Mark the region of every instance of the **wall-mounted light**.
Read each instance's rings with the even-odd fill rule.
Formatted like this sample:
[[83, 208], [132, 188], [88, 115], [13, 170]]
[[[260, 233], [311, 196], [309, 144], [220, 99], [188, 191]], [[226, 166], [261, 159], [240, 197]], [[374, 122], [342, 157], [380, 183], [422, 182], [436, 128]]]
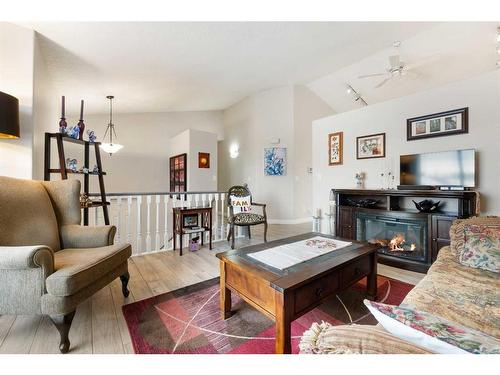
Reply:
[[239, 155], [239, 145], [235, 143], [231, 145], [229, 151], [231, 159], [232, 158], [237, 158]]
[[[500, 56], [500, 27], [497, 27], [497, 33], [496, 44], [496, 48], [497, 54], [499, 54]], [[496, 63], [497, 68], [500, 67], [500, 58], [499, 58]]]
[[366, 106], [368, 103], [362, 98], [361, 94], [356, 91], [350, 84], [347, 84], [347, 88], [346, 92], [347, 94], [352, 96], [353, 97], [355, 102], [359, 102]]

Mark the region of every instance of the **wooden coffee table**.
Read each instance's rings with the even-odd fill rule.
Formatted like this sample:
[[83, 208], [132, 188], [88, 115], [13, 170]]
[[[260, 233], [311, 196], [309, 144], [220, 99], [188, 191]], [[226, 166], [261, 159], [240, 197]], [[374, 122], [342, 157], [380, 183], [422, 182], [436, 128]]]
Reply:
[[276, 269], [249, 257], [248, 254], [270, 248], [319, 236], [327, 238], [337, 238], [315, 233], [309, 233], [217, 254], [220, 261], [220, 284], [221, 288], [220, 301], [222, 318], [227, 319], [231, 314], [231, 292], [235, 292], [249, 304], [276, 322], [276, 340], [275, 344], [276, 354], [291, 353], [291, 322], [321, 304], [326, 299], [351, 286], [363, 278], [367, 276], [367, 298], [374, 299], [377, 293], [377, 245], [338, 238], [336, 239], [352, 242], [350, 246], [336, 250], [283, 270]]

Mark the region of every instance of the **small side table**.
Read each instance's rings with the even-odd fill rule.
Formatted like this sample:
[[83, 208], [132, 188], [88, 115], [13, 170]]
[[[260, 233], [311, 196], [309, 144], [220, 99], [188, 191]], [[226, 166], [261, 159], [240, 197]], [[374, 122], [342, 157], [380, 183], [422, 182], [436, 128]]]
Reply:
[[[209, 249], [212, 250], [212, 207], [175, 207], [173, 210], [173, 249], [175, 252], [177, 235], [179, 235], [180, 255], [182, 257], [183, 241], [183, 235], [197, 233], [201, 233], [201, 244], [204, 245], [204, 233], [209, 232]], [[193, 230], [188, 227], [184, 227], [184, 217], [193, 215], [199, 215], [198, 218], [202, 220], [199, 221], [200, 230]]]

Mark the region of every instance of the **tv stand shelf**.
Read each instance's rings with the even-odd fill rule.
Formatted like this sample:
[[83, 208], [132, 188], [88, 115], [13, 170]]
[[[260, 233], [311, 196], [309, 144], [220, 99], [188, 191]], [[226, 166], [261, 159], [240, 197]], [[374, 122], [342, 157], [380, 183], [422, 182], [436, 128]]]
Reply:
[[337, 206], [352, 206], [348, 201], [349, 199], [354, 200], [362, 198], [369, 198], [381, 200], [380, 205], [375, 208], [379, 209], [382, 207], [390, 211], [399, 211], [405, 209], [401, 209], [400, 199], [405, 198], [414, 198], [455, 199], [458, 201], [457, 212], [451, 212], [447, 213], [460, 217], [469, 217], [474, 215], [476, 211], [477, 192], [473, 191], [453, 191], [431, 190], [398, 190], [394, 189], [380, 190], [356, 189], [332, 189], [332, 193], [336, 198], [336, 202]]
[[[369, 213], [395, 220], [426, 219], [426, 259], [420, 262], [402, 257], [398, 257], [396, 253], [392, 255], [379, 254], [379, 262], [389, 265], [418, 272], [426, 272], [437, 256], [440, 249], [450, 244], [449, 230], [453, 221], [458, 218], [466, 218], [476, 214], [478, 193], [474, 191], [411, 190], [377, 190], [355, 189], [331, 189], [336, 203], [336, 216], [335, 225], [336, 235], [349, 239], [358, 240], [358, 216]], [[410, 209], [405, 207], [402, 200], [410, 198], [441, 200], [457, 200], [456, 211], [436, 211], [429, 213], [420, 212], [415, 209]], [[376, 206], [370, 208], [366, 207], [359, 207], [353, 204], [362, 199], [374, 199], [379, 201]]]

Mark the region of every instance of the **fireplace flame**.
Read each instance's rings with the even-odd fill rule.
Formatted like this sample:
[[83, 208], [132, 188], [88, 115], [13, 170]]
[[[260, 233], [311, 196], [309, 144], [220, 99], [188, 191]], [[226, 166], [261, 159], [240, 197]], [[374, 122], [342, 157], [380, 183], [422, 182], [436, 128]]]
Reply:
[[406, 242], [405, 238], [403, 234], [396, 234], [391, 240], [381, 239], [373, 238], [375, 239], [371, 239], [367, 242], [377, 244], [388, 247], [390, 251], [415, 251], [416, 249], [416, 244], [414, 243], [410, 244], [410, 247], [405, 249], [402, 245]]
[[392, 251], [404, 251], [404, 249], [401, 245], [405, 243], [405, 239], [403, 235], [397, 234], [399, 235], [394, 236], [389, 242], [389, 249]]

